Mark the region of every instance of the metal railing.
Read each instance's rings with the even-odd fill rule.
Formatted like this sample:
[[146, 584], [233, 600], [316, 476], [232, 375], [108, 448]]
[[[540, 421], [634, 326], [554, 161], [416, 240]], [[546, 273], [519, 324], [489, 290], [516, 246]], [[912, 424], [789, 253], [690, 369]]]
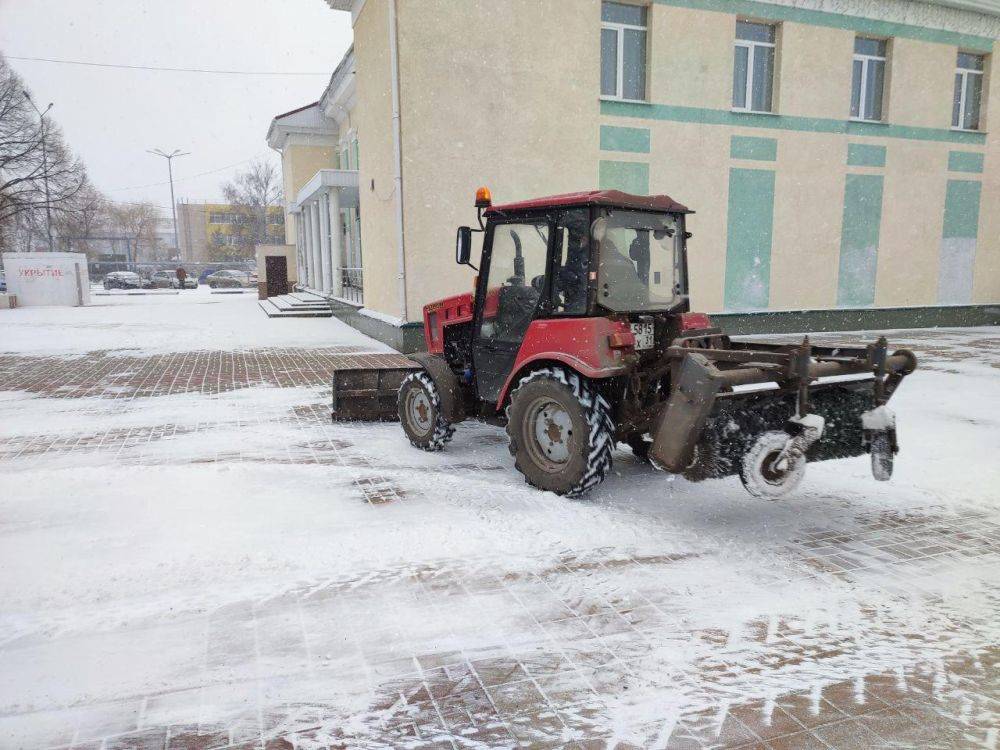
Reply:
[[359, 267], [357, 268], [341, 268], [341, 297], [351, 302], [358, 304], [363, 304], [363, 269]]

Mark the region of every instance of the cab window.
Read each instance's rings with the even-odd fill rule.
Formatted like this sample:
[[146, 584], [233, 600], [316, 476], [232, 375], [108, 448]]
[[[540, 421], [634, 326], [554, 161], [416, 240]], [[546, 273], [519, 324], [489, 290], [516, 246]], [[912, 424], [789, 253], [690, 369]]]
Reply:
[[552, 309], [555, 314], [585, 314], [587, 309], [588, 278], [590, 245], [589, 240], [589, 209], [582, 208], [564, 211], [556, 220], [552, 284]]
[[520, 341], [532, 319], [544, 287], [549, 231], [547, 221], [498, 224], [494, 228], [480, 336], [485, 339], [513, 342]]

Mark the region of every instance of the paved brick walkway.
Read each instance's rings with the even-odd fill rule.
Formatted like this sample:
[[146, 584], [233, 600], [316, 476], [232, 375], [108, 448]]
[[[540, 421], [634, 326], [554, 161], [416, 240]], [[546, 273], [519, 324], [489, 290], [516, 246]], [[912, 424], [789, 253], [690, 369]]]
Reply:
[[[811, 622], [791, 617], [750, 618], [725, 627], [705, 627], [690, 605], [691, 593], [721, 582], [685, 581], [685, 567], [723, 553], [692, 535], [689, 547], [653, 557], [566, 553], [545, 571], [522, 576], [503, 572], [503, 550], [484, 549], [480, 558], [380, 571], [359, 579], [307, 581], [278, 599], [242, 602], [167, 625], [206, 654], [188, 689], [130, 696], [120, 701], [51, 708], [50, 735], [41, 746], [101, 750], [132, 748], [207, 750], [211, 748], [504, 747], [827, 748], [997, 748], [1000, 722], [1000, 658], [995, 620], [1000, 609], [1000, 515], [986, 511], [922, 508], [920, 512], [832, 512], [827, 523], [776, 535], [774, 554], [815, 587], [871, 590], [871, 608], [838, 620]], [[169, 461], [149, 446], [191, 432], [219, 430], [219, 421], [106, 429], [102, 423], [124, 400], [191, 393], [220, 394], [255, 386], [324, 388], [332, 368], [398, 362], [399, 357], [334, 348], [191, 352], [146, 358], [96, 355], [71, 358], [0, 356], [3, 389], [80, 402], [81, 412], [93, 416], [93, 430], [67, 435], [0, 436], [0, 467], [85, 455], [109, 465]], [[358, 500], [386, 507], [411, 500], [456, 504], [457, 512], [495, 513], [490, 476], [510, 469], [491, 451], [442, 460], [415, 479], [400, 480], [394, 456], [370, 455], [353, 430], [330, 424], [328, 406], [320, 397], [291, 407], [245, 406], [227, 427], [295, 425], [303, 435], [279, 460], [241, 445], [192, 460], [333, 465], [349, 469]], [[348, 715], [323, 697], [338, 685], [366, 685], [373, 699]], [[479, 481], [473, 501], [437, 496], [439, 476], [458, 473]], [[781, 677], [805, 662], [828, 665], [828, 679], [789, 691]], [[926, 617], [919, 622], [898, 622], [878, 597], [926, 601]], [[985, 583], [969, 590], [975, 605], [961, 608], [940, 598], [941, 587], [957, 586], [973, 572]], [[865, 671], [863, 656], [882, 644], [899, 651], [897, 668]], [[774, 681], [765, 699], [749, 700], [740, 691], [749, 676]], [[470, 439], [495, 448], [504, 436], [490, 427], [470, 426]], [[0, 731], [39, 718], [29, 710], [0, 718]], [[406, 611], [424, 614], [404, 626], [386, 617], [405, 602]], [[232, 680], [219, 679], [219, 668], [237, 661], [251, 666]], [[904, 647], [911, 639], [931, 656], [913, 664]], [[0, 643], [0, 656], [22, 644]], [[774, 585], [781, 585], [786, 571], [774, 570]], [[609, 715], [621, 725], [621, 733], [609, 729]], [[204, 721], [176, 721], [181, 716], [205, 716]], [[676, 661], [680, 652], [695, 673]]]

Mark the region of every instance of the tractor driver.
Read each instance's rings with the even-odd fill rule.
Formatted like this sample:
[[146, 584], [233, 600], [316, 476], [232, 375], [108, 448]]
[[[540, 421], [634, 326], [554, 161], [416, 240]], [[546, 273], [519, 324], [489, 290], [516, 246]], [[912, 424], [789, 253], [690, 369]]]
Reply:
[[608, 220], [607, 216], [600, 216], [593, 222], [591, 230], [594, 241], [598, 243], [599, 251], [599, 283], [601, 287], [598, 298], [610, 296], [612, 285], [615, 299], [622, 303], [646, 305], [649, 301], [649, 289], [639, 276], [635, 263], [618, 248], [609, 232]]

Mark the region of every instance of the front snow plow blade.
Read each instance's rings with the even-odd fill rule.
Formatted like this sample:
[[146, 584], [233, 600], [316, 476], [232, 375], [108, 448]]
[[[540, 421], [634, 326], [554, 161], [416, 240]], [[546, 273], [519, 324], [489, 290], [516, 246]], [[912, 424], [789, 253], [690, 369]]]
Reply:
[[[813, 347], [806, 338], [799, 346], [750, 341], [730, 342], [726, 349], [687, 346], [682, 338], [666, 351], [672, 361], [674, 389], [652, 427], [651, 459], [662, 468], [695, 480], [740, 474], [747, 451], [765, 434], [784, 430], [791, 439], [802, 432], [802, 420], [812, 413], [822, 418], [821, 438], [799, 443], [802, 453], [811, 461], [850, 457], [866, 453], [872, 444], [870, 413], [883, 408], [904, 377], [916, 369], [916, 357], [907, 349], [888, 354], [884, 337], [865, 347]], [[896, 448], [893, 422], [892, 449]]]
[[381, 367], [338, 369], [333, 372], [332, 384], [331, 416], [334, 421], [361, 421], [382, 422], [399, 421], [397, 401], [399, 389], [404, 379], [411, 373], [421, 368], [414, 361], [411, 367]]

